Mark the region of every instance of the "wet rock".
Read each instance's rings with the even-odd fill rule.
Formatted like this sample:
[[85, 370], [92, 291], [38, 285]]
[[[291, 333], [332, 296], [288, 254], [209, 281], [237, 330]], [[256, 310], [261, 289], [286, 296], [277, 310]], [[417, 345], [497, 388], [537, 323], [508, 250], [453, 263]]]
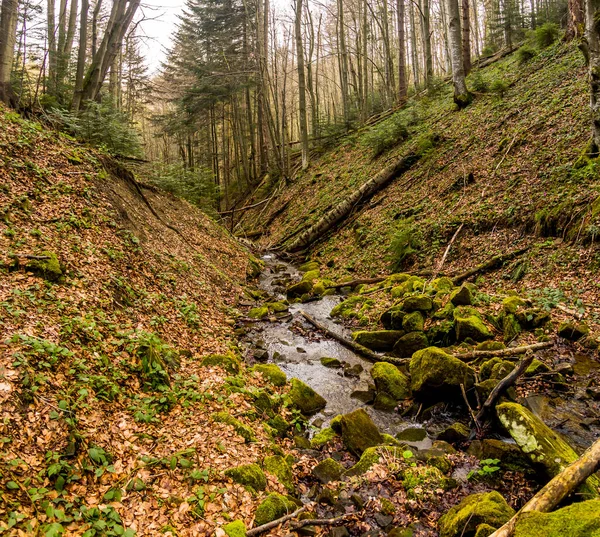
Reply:
[[292, 387], [289, 393], [292, 402], [304, 415], [309, 416], [317, 412], [326, 406], [326, 400], [307, 385], [298, 379], [294, 378], [290, 382]]
[[550, 513], [528, 512], [519, 516], [515, 529], [514, 537], [597, 537], [600, 533], [600, 500], [588, 500], [567, 506]]
[[277, 365], [273, 364], [259, 364], [254, 366], [251, 370], [262, 374], [262, 376], [275, 386], [280, 387], [287, 385], [287, 376]]
[[375, 383], [376, 389], [379, 393], [384, 393], [392, 397], [395, 401], [406, 399], [411, 396], [410, 387], [410, 381], [407, 376], [402, 373], [395, 365], [385, 362], [378, 362], [371, 368], [371, 375]]
[[266, 477], [262, 469], [256, 464], [248, 464], [229, 469], [225, 471], [225, 475], [231, 479], [236, 483], [240, 484], [252, 492], [255, 492], [265, 490], [267, 483]]
[[352, 366], [348, 367], [347, 366], [347, 364], [343, 364], [347, 367], [344, 367], [343, 373], [345, 377], [355, 378], [359, 378], [361, 374], [364, 370], [363, 366], [360, 364], [356, 364]]
[[296, 510], [298, 506], [295, 501], [287, 497], [277, 493], [270, 493], [267, 497], [258, 507], [255, 514], [255, 525], [258, 526], [268, 523]]
[[419, 332], [411, 332], [401, 337], [394, 346], [393, 350], [393, 354], [399, 357], [410, 357], [417, 351], [428, 347], [429, 343], [427, 335], [423, 331]]
[[476, 309], [468, 306], [462, 306], [455, 308], [453, 314], [457, 338], [460, 343], [468, 338], [478, 342], [493, 338], [493, 335], [487, 326], [483, 322], [482, 317]]
[[296, 352], [297, 352], [301, 354], [306, 354], [306, 350], [304, 348], [298, 347], [296, 348]]
[[559, 325], [558, 332], [557, 332], [559, 336], [572, 341], [576, 341], [587, 335], [589, 332], [589, 327], [582, 323], [568, 322], [564, 322]]
[[393, 411], [397, 405], [397, 401], [392, 397], [386, 393], [382, 392], [377, 394], [373, 403], [373, 407], [377, 410], [388, 411]]
[[342, 438], [348, 450], [357, 456], [361, 456], [364, 451], [368, 448], [381, 444], [383, 439], [379, 431], [367, 413], [364, 409], [358, 409], [350, 413], [342, 416], [340, 421]]
[[510, 471], [531, 472], [531, 462], [529, 458], [517, 445], [496, 439], [486, 439], [482, 440], [474, 440], [469, 446], [466, 452], [480, 460], [491, 459], [495, 459], [500, 460], [502, 468]]
[[433, 306], [433, 301], [429, 296], [425, 295], [414, 295], [406, 298], [402, 305], [404, 311], [408, 313], [417, 311], [420, 312], [427, 312], [432, 310]]
[[427, 433], [425, 429], [417, 427], [409, 427], [396, 434], [396, 438], [401, 441], [413, 442], [419, 442], [423, 441], [427, 437]]
[[485, 523], [497, 528], [507, 522], [515, 513], [500, 494], [495, 492], [473, 494], [465, 498], [456, 506], [452, 508], [444, 515], [439, 520], [440, 537], [474, 537], [478, 526]]
[[[495, 407], [499, 420], [524, 453], [528, 455], [532, 461], [545, 469], [547, 475], [550, 479], [555, 476], [571, 463], [578, 459], [578, 455], [567, 442], [531, 412], [521, 405], [514, 403], [503, 403]], [[600, 486], [600, 479], [596, 476], [591, 476], [578, 490], [591, 498], [597, 497]]]
[[376, 394], [374, 390], [356, 390], [351, 393], [351, 398], [356, 399], [360, 401], [365, 404], [371, 404], [375, 400]]
[[408, 333], [413, 332], [422, 332], [424, 329], [424, 317], [422, 313], [418, 311], [413, 311], [412, 313], [408, 313], [403, 319], [403, 330]]
[[404, 332], [396, 330], [381, 330], [379, 331], [358, 331], [353, 333], [352, 337], [355, 342], [371, 350], [381, 352], [390, 351], [394, 348], [394, 344], [404, 335]]
[[406, 312], [402, 310], [402, 306], [394, 306], [386, 311], [381, 315], [380, 320], [385, 329], [390, 330], [402, 330], [402, 322]]
[[332, 368], [340, 368], [342, 367], [342, 363], [339, 359], [328, 357], [322, 357], [320, 360], [321, 364], [325, 367]]
[[344, 469], [340, 463], [331, 458], [327, 458], [319, 463], [313, 468], [312, 473], [321, 483], [325, 484], [334, 481], [340, 481]]
[[468, 306], [472, 305], [472, 297], [471, 292], [467, 286], [463, 285], [451, 293], [450, 298], [450, 302], [455, 306]]
[[291, 299], [300, 298], [304, 295], [310, 293], [312, 290], [313, 285], [312, 281], [307, 280], [303, 280], [288, 287], [286, 293], [287, 297]]
[[414, 354], [410, 362], [411, 387], [416, 399], [431, 401], [440, 401], [453, 396], [461, 396], [460, 385], [463, 384], [467, 390], [473, 386], [475, 377], [473, 369], [458, 359], [435, 347], [431, 347], [418, 351]]
[[462, 443], [466, 441], [469, 437], [470, 433], [470, 429], [465, 425], [459, 422], [456, 422], [447, 428], [437, 436], [437, 440], [442, 440], [451, 443]]
[[591, 386], [591, 387], [586, 388], [586, 395], [588, 396], [595, 401], [600, 401], [600, 387], [595, 387]]

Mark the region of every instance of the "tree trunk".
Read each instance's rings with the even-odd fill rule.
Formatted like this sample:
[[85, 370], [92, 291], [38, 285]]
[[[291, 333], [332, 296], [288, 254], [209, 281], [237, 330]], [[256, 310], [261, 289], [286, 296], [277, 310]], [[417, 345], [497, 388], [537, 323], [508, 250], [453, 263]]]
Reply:
[[308, 129], [306, 101], [306, 86], [303, 45], [302, 38], [302, 22], [303, 0], [296, 0], [295, 29], [295, 33], [297, 60], [298, 82], [299, 104], [299, 126], [301, 143], [302, 159], [302, 169], [307, 169], [309, 162]]
[[55, 0], [48, 0], [47, 5], [47, 29], [48, 57], [47, 92], [51, 95], [55, 95], [56, 90], [57, 51], [56, 34], [57, 29], [56, 25], [55, 4]]
[[405, 18], [405, 5], [404, 0], [397, 0], [397, 14], [398, 36], [398, 61], [399, 65], [398, 74], [399, 78], [398, 85], [398, 99], [400, 103], [406, 101], [408, 88], [407, 87], [406, 52]]
[[0, 16], [0, 100], [10, 106], [16, 106], [16, 98], [12, 89], [11, 80], [11, 76], [16, 40], [16, 33], [18, 18], [18, 0], [2, 0]]
[[338, 10], [338, 37], [339, 41], [338, 45], [339, 51], [340, 76], [344, 122], [348, 127], [350, 119], [349, 101], [348, 80], [348, 59], [346, 47], [345, 28], [344, 11], [343, 0], [338, 0], [337, 4]]
[[460, 17], [458, 0], [447, 0], [448, 13], [449, 19], [449, 31], [452, 67], [452, 75], [454, 87], [454, 101], [461, 109], [470, 103], [472, 98], [466, 86], [465, 75], [463, 60], [462, 38], [461, 31]]
[[567, 26], [565, 36], [565, 40], [571, 40], [576, 38], [580, 38], [583, 36], [584, 18], [584, 11], [583, 0], [568, 0], [568, 9]]
[[72, 111], [78, 111], [81, 106], [83, 87], [83, 81], [87, 52], [87, 26], [89, 6], [89, 0], [82, 0], [82, 9], [80, 21], [80, 27], [79, 44], [77, 66], [76, 70], [75, 91], [72, 106]]
[[586, 36], [589, 49], [589, 69], [590, 91], [590, 105], [592, 120], [592, 138], [590, 146], [590, 155], [597, 156], [600, 149], [600, 0], [586, 0]]
[[430, 0], [423, 0], [422, 5], [422, 26], [425, 67], [425, 84], [429, 89], [433, 82], [434, 71], [433, 70], [433, 60], [431, 42], [430, 17]]
[[470, 72], [472, 67], [471, 60], [471, 41], [470, 34], [471, 30], [470, 25], [470, 21], [469, 0], [462, 0], [462, 39], [463, 61], [464, 72], [466, 77]]

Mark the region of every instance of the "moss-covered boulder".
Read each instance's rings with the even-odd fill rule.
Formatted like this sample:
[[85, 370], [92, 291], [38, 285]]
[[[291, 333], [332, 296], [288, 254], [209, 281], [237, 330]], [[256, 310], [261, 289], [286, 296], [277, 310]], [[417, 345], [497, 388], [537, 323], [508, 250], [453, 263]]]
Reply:
[[457, 339], [460, 343], [468, 338], [478, 342], [493, 338], [493, 335], [489, 328], [485, 325], [479, 312], [474, 308], [467, 306], [460, 306], [454, 309], [453, 314]]
[[395, 344], [404, 334], [404, 332], [395, 330], [381, 330], [377, 331], [358, 331], [353, 333], [352, 337], [355, 342], [371, 350], [383, 352], [392, 350]]
[[378, 446], [368, 448], [364, 451], [359, 460], [356, 464], [344, 472], [343, 477], [350, 477], [362, 475], [371, 469], [375, 464], [379, 463], [384, 455], [389, 455], [401, 457], [402, 455], [402, 449], [394, 446]]
[[280, 414], [276, 414], [267, 421], [267, 425], [272, 428], [276, 436], [283, 438], [287, 436], [287, 434], [291, 427], [291, 424], [284, 419]]
[[48, 281], [53, 282], [59, 280], [63, 273], [61, 265], [55, 252], [43, 251], [36, 255], [34, 259], [29, 259], [25, 265], [25, 270], [34, 274]]
[[411, 332], [406, 334], [399, 339], [394, 346], [393, 350], [393, 354], [398, 357], [407, 358], [411, 357], [417, 351], [428, 347], [430, 343], [427, 335], [423, 332]]
[[422, 312], [428, 312], [432, 310], [433, 306], [432, 298], [426, 295], [422, 294], [418, 295], [410, 296], [404, 299], [402, 306], [405, 312], [409, 313], [417, 311]]
[[311, 439], [310, 444], [311, 449], [319, 449], [335, 438], [337, 434], [331, 427], [326, 427], [320, 431]]
[[312, 271], [319, 270], [319, 263], [315, 261], [309, 261], [299, 266], [298, 269], [299, 271], [304, 273]]
[[415, 466], [404, 469], [399, 476], [406, 494], [409, 499], [418, 499], [423, 490], [435, 490], [440, 489], [445, 490], [449, 488], [452, 481], [446, 478], [439, 469], [433, 466]]
[[239, 420], [235, 418], [226, 412], [219, 412], [212, 415], [213, 421], [218, 422], [224, 423], [232, 427], [236, 433], [240, 436], [247, 442], [252, 442], [257, 441], [252, 428], [244, 424]]
[[503, 342], [490, 340], [479, 343], [474, 350], [481, 351], [490, 351], [501, 350], [506, 348], [506, 346]]
[[459, 422], [454, 423], [442, 431], [437, 437], [438, 440], [442, 440], [451, 443], [461, 443], [466, 441], [469, 437], [470, 433], [470, 429], [464, 424]]
[[456, 506], [452, 508], [440, 518], [439, 525], [440, 537], [474, 537], [478, 527], [483, 523], [498, 528], [511, 519], [515, 512], [498, 492], [494, 492], [473, 494], [465, 498]]
[[312, 473], [321, 483], [325, 484], [334, 481], [339, 481], [344, 471], [343, 465], [331, 458], [327, 458], [319, 463], [313, 468]]
[[201, 362], [201, 367], [219, 367], [231, 374], [237, 374], [240, 370], [240, 362], [235, 356], [231, 354], [225, 355], [209, 355], [203, 358]]
[[280, 369], [280, 367], [274, 364], [258, 364], [253, 367], [252, 370], [262, 374], [264, 378], [268, 380], [272, 385], [279, 387], [285, 386], [287, 382], [287, 377], [285, 373]]
[[375, 300], [362, 296], [352, 296], [340, 303], [331, 310], [330, 315], [333, 318], [339, 317], [343, 319], [351, 319], [355, 318], [360, 320], [368, 311], [372, 309], [375, 304]]
[[235, 482], [242, 485], [253, 493], [259, 491], [265, 490], [267, 483], [266, 477], [262, 469], [256, 464], [248, 464], [226, 470], [224, 474]]
[[293, 299], [297, 298], [301, 298], [303, 295], [308, 294], [312, 291], [313, 285], [312, 281], [307, 280], [303, 280], [288, 287], [286, 293], [288, 298]]
[[537, 359], [534, 359], [525, 371], [524, 376], [527, 377], [532, 377], [538, 375], [542, 373], [546, 373], [550, 372], [550, 367], [544, 363]]
[[513, 371], [515, 367], [514, 363], [507, 360], [502, 360], [495, 364], [492, 368], [490, 375], [490, 379], [495, 380], [500, 380], [507, 376], [509, 373]]
[[[566, 441], [546, 425], [536, 416], [526, 408], [516, 403], [502, 403], [496, 407], [498, 418], [504, 427], [519, 446], [531, 459], [534, 463], [544, 468], [548, 478], [554, 477], [570, 464], [578, 459], [578, 455]], [[593, 474], [579, 490], [589, 498], [596, 498], [600, 489], [600, 479]]]
[[509, 343], [514, 340], [518, 337], [522, 330], [521, 326], [515, 314], [504, 314], [502, 319], [502, 323], [503, 335], [505, 343]]
[[475, 377], [473, 369], [458, 359], [448, 354], [436, 347], [431, 347], [415, 352], [409, 364], [412, 391], [417, 399], [429, 401], [441, 401], [448, 397], [460, 396], [460, 385], [463, 384], [467, 390], [473, 386]]
[[499, 357], [494, 357], [487, 361], [482, 364], [479, 371], [479, 379], [483, 380], [491, 379], [492, 371], [495, 365], [503, 362], [503, 359]]
[[364, 409], [358, 409], [350, 413], [343, 415], [340, 420], [341, 434], [344, 443], [348, 450], [359, 457], [367, 448], [382, 444], [382, 436], [370, 417]]
[[589, 332], [589, 327], [582, 323], [577, 323], [568, 321], [570, 322], [564, 322], [560, 324], [557, 332], [559, 336], [572, 341], [576, 341], [587, 335]]
[[504, 299], [502, 303], [503, 311], [506, 314], [515, 314], [522, 309], [527, 307], [527, 300], [524, 299], [518, 296], [509, 296]]
[[373, 402], [373, 407], [377, 410], [388, 411], [394, 411], [397, 405], [397, 400], [388, 394], [384, 392], [376, 393], [376, 396]]
[[381, 315], [380, 320], [385, 329], [390, 330], [402, 330], [402, 325], [403, 319], [406, 314], [401, 305], [399, 306], [394, 306], [386, 311]]
[[487, 379], [480, 382], [475, 385], [475, 389], [481, 401], [486, 401], [489, 396], [493, 390], [499, 382], [499, 380], [493, 379]]
[[322, 357], [320, 360], [321, 364], [325, 367], [330, 368], [340, 368], [342, 367], [342, 363], [339, 359], [335, 358], [327, 357]]
[[520, 514], [515, 527], [514, 537], [600, 537], [600, 500], [589, 500], [570, 505], [550, 513], [531, 512]]
[[236, 520], [225, 525], [221, 527], [225, 533], [229, 537], [246, 537], [246, 527], [243, 521], [239, 520]]
[[409, 398], [411, 396], [410, 387], [410, 381], [407, 376], [402, 373], [395, 365], [385, 362], [378, 362], [371, 368], [371, 375], [375, 383], [376, 388], [378, 392], [382, 392], [387, 394], [397, 401]]
[[403, 320], [402, 326], [404, 331], [410, 333], [408, 332], [423, 331], [424, 329], [424, 318], [423, 314], [419, 311], [413, 311], [413, 312], [406, 314]]
[[450, 295], [450, 302], [455, 306], [468, 306], [472, 305], [473, 299], [471, 292], [468, 286], [462, 285], [461, 287], [453, 291]]
[[292, 499], [277, 493], [270, 493], [267, 497], [258, 507], [255, 514], [255, 525], [259, 526], [280, 518], [285, 515], [294, 512], [298, 506]]
[[429, 285], [429, 288], [437, 293], [447, 293], [451, 292], [454, 287], [454, 285], [451, 278], [447, 277], [442, 277], [434, 279]]
[[257, 307], [250, 309], [247, 316], [251, 319], [262, 319], [268, 316], [269, 315], [269, 311], [267, 307], [265, 306], [259, 306], [261, 307]]
[[263, 467], [265, 471], [275, 476], [282, 485], [291, 493], [295, 491], [293, 473], [291, 468], [287, 461], [284, 457], [277, 455], [271, 456], [265, 457], [263, 461]]
[[456, 341], [456, 333], [454, 323], [448, 320], [442, 320], [431, 325], [427, 331], [427, 337], [431, 346], [446, 347], [453, 345]]
[[488, 537], [492, 535], [496, 530], [497, 529], [490, 525], [486, 523], [477, 526], [476, 531], [474, 537]]
[[290, 380], [291, 388], [289, 395], [294, 406], [300, 410], [304, 415], [309, 416], [325, 408], [327, 403], [325, 399], [311, 388], [307, 385], [298, 379], [294, 378]]
[[400, 298], [409, 293], [412, 293], [416, 291], [422, 291], [425, 286], [425, 281], [421, 278], [417, 276], [411, 276], [399, 285], [392, 288], [391, 293], [392, 298]]

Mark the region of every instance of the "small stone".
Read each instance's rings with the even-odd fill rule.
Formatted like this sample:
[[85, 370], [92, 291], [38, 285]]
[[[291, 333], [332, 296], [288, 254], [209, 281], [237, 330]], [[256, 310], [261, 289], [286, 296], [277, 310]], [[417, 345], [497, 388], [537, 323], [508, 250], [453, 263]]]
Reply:
[[328, 357], [322, 357], [320, 360], [321, 364], [325, 367], [332, 368], [340, 368], [342, 367], [342, 363], [339, 359]]
[[376, 395], [374, 390], [356, 390], [352, 392], [350, 397], [358, 400], [365, 404], [369, 404], [373, 403]]
[[373, 516], [376, 522], [380, 527], [385, 528], [390, 525], [393, 521], [394, 517], [390, 515], [386, 515], [382, 513], [377, 513]]

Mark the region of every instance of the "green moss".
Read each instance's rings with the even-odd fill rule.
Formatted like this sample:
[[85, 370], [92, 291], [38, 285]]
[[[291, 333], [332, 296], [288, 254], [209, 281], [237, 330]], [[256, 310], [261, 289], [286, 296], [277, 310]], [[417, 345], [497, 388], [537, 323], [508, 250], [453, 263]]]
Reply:
[[294, 378], [290, 380], [291, 388], [289, 394], [293, 404], [305, 415], [309, 416], [326, 407], [326, 400], [307, 385], [298, 379]]
[[312, 283], [320, 278], [320, 272], [317, 268], [316, 270], [312, 270], [305, 272], [302, 278], [302, 281], [306, 282], [310, 282]]
[[240, 363], [238, 359], [233, 355], [208, 355], [202, 359], [201, 363], [201, 367], [219, 367], [231, 374], [237, 374], [240, 370]]
[[336, 434], [331, 427], [327, 427], [318, 432], [310, 441], [310, 447], [313, 449], [319, 449], [329, 442], [335, 438]]
[[334, 481], [339, 481], [344, 471], [343, 465], [331, 458], [327, 458], [322, 461], [313, 468], [312, 473], [318, 480], [325, 484]]
[[320, 360], [321, 364], [325, 367], [332, 368], [341, 368], [342, 364], [340, 360], [336, 358], [326, 357], [322, 357]]
[[392, 350], [395, 344], [405, 332], [394, 330], [380, 330], [378, 331], [357, 331], [352, 334], [352, 337], [355, 342], [365, 347], [374, 351], [379, 351], [383, 352]]
[[587, 335], [589, 332], [589, 327], [582, 323], [564, 322], [559, 325], [558, 332], [558, 336], [568, 339], [572, 341], [576, 341]]
[[495, 492], [473, 494], [465, 498], [456, 506], [451, 509], [439, 519], [440, 537], [474, 537], [478, 526], [485, 523], [495, 527], [500, 527], [509, 520], [515, 513], [500, 494]]
[[291, 426], [281, 415], [277, 414], [267, 421], [267, 425], [273, 428], [277, 435], [282, 438], [286, 436]]
[[501, 361], [495, 364], [492, 368], [490, 376], [490, 379], [495, 380], [500, 380], [507, 376], [515, 367], [515, 364], [509, 361], [505, 360], [501, 360]]
[[600, 500], [588, 500], [590, 501], [579, 502], [550, 513], [528, 512], [519, 516], [515, 529], [514, 537], [600, 537]]
[[394, 447], [383, 447], [372, 447], [365, 450], [356, 464], [344, 472], [344, 477], [349, 477], [362, 475], [371, 469], [375, 464], [379, 463], [381, 457], [380, 453], [389, 453], [401, 456], [401, 451]]
[[491, 459], [498, 459], [503, 470], [522, 472], [531, 472], [531, 462], [528, 456], [514, 443], [510, 443], [495, 439], [485, 439], [483, 440], [475, 440], [471, 442], [467, 451], [469, 455], [473, 456], [480, 460]]
[[435, 319], [453, 319], [453, 315], [455, 307], [449, 300], [444, 306], [436, 311], [432, 316]]
[[409, 379], [394, 365], [386, 362], [378, 362], [371, 368], [371, 375], [375, 383], [377, 391], [385, 393], [389, 395], [396, 400], [401, 400], [409, 398], [411, 396]]
[[486, 380], [491, 378], [492, 372], [495, 365], [503, 362], [503, 359], [499, 357], [495, 357], [483, 363], [480, 368], [479, 374], [480, 380]]
[[505, 314], [502, 319], [502, 326], [504, 335], [504, 339], [505, 343], [509, 343], [517, 338], [521, 331], [521, 327], [515, 315], [511, 314]]
[[451, 443], [459, 443], [463, 442], [467, 440], [470, 434], [470, 429], [464, 424], [459, 422], [455, 422], [438, 435], [437, 439], [445, 441]]
[[468, 306], [472, 305], [473, 299], [471, 292], [468, 286], [464, 285], [459, 288], [454, 290], [450, 295], [450, 302], [455, 306]]
[[294, 512], [297, 508], [297, 504], [289, 498], [280, 494], [274, 493], [270, 493], [267, 497], [258, 507], [255, 514], [255, 525], [259, 526], [280, 518], [285, 515]]
[[380, 321], [384, 328], [388, 330], [402, 330], [402, 322], [406, 312], [402, 310], [402, 306], [394, 306], [383, 313], [380, 318]]
[[504, 343], [497, 341], [486, 341], [479, 343], [476, 347], [476, 351], [488, 351], [501, 350], [507, 347]]
[[496, 530], [497, 529], [490, 525], [486, 523], [477, 526], [476, 531], [474, 537], [488, 537], [493, 534]]
[[455, 343], [456, 341], [456, 335], [454, 325], [454, 323], [448, 320], [442, 320], [431, 325], [427, 331], [427, 339], [432, 346], [447, 347]]
[[237, 483], [242, 485], [251, 492], [255, 492], [265, 490], [267, 483], [266, 477], [262, 469], [256, 464], [248, 464], [226, 470], [225, 475]]
[[261, 373], [265, 379], [275, 386], [280, 387], [284, 386], [287, 382], [287, 376], [277, 365], [273, 364], [258, 364], [251, 369], [254, 371]]
[[310, 271], [314, 271], [319, 269], [319, 263], [314, 261], [309, 261], [299, 266], [298, 269], [301, 272], [305, 273]]
[[331, 419], [330, 423], [330, 427], [336, 434], [341, 435], [342, 429], [341, 427], [342, 415], [338, 415]]
[[475, 387], [476, 391], [480, 398], [480, 400], [485, 401], [499, 382], [499, 380], [493, 379], [486, 379], [476, 384]]
[[517, 296], [510, 296], [505, 298], [502, 303], [503, 309], [506, 314], [516, 314], [519, 309], [527, 306], [527, 301]]
[[453, 313], [457, 338], [459, 342], [463, 341], [468, 338], [478, 342], [483, 340], [492, 339], [493, 335], [487, 326], [484, 324], [480, 314], [476, 309], [468, 306], [461, 306], [456, 308]]
[[389, 446], [401, 447], [405, 445], [397, 439], [391, 435], [386, 433], [382, 433], [382, 445]]
[[441, 277], [433, 280], [429, 285], [430, 289], [431, 289], [437, 292], [448, 293], [453, 289], [454, 285], [451, 278], [447, 277]]
[[236, 520], [223, 526], [222, 528], [225, 532], [228, 537], [246, 537], [246, 528], [244, 523], [240, 520]]
[[424, 331], [424, 317], [422, 313], [418, 311], [415, 311], [404, 316], [402, 326], [405, 331], [409, 333], [413, 332]]
[[407, 294], [413, 292], [417, 290], [423, 290], [425, 286], [425, 282], [422, 278], [415, 276], [410, 276], [409, 278], [399, 285], [392, 288], [391, 293], [392, 298], [401, 298]]
[[393, 411], [397, 405], [397, 401], [392, 397], [386, 393], [381, 392], [376, 395], [373, 403], [373, 407], [377, 410], [388, 411]]
[[255, 279], [260, 275], [264, 268], [264, 262], [253, 256], [249, 254], [248, 259], [248, 263], [246, 273], [248, 279]]
[[545, 372], [549, 372], [550, 368], [544, 363], [535, 358], [525, 371], [524, 376], [527, 377], [531, 377]]
[[361, 317], [374, 306], [375, 302], [374, 300], [361, 296], [354, 296], [347, 299], [334, 307], [330, 313], [331, 318], [340, 317], [344, 319], [359, 318]]
[[263, 467], [265, 471], [276, 476], [280, 483], [291, 493], [293, 493], [295, 489], [294, 484], [293, 474], [289, 464], [283, 456], [276, 455], [272, 456], [266, 457], [263, 462]]
[[425, 295], [417, 295], [413, 296], [410, 296], [404, 299], [402, 306], [405, 312], [413, 312], [417, 311], [422, 312], [427, 312], [432, 310], [433, 306], [432, 300], [429, 296]]
[[418, 466], [408, 468], [402, 471], [399, 477], [409, 499], [418, 499], [419, 495], [423, 489], [428, 490], [433, 490], [440, 489], [444, 490], [449, 488], [451, 482], [443, 474], [438, 468], [431, 466]]
[[312, 290], [313, 285], [311, 281], [303, 280], [288, 287], [287, 291], [286, 291], [288, 298], [292, 299], [295, 298], [299, 298], [306, 294], [309, 294]]
[[217, 422], [221, 422], [231, 426], [237, 434], [241, 436], [247, 442], [253, 442], [257, 440], [252, 429], [241, 422], [226, 412], [219, 412], [212, 415], [212, 419]]
[[361, 408], [342, 416], [341, 421], [341, 436], [348, 450], [359, 457], [368, 448], [381, 444], [382, 440], [381, 434], [365, 410]]
[[427, 335], [423, 332], [411, 332], [406, 334], [399, 339], [394, 346], [393, 350], [393, 354], [400, 357], [411, 357], [417, 351], [429, 347], [429, 340]]
[[56, 281], [64, 274], [57, 256], [54, 252], [44, 251], [35, 256], [43, 259], [32, 259], [27, 262], [24, 269], [33, 273], [49, 281]]

